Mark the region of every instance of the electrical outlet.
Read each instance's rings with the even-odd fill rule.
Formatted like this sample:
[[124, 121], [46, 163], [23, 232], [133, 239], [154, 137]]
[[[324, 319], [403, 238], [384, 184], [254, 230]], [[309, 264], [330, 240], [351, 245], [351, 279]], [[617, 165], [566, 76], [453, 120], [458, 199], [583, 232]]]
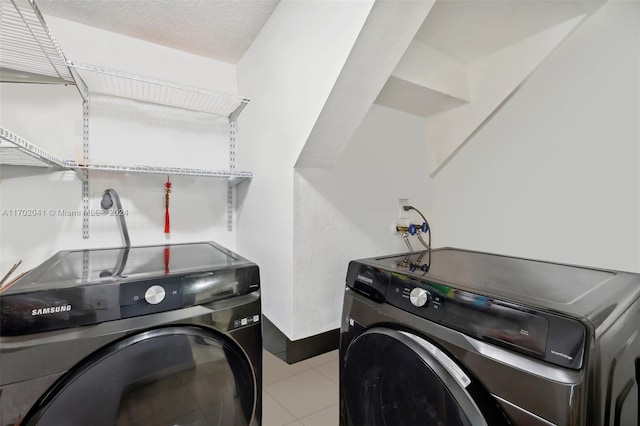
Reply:
[[409, 199], [404, 198], [400, 198], [399, 201], [399, 213], [398, 218], [401, 220], [407, 220], [409, 217], [409, 212], [404, 209], [404, 207], [409, 206]]
[[405, 227], [405, 228], [409, 226], [409, 212], [404, 210], [404, 207], [409, 205], [409, 199], [405, 198], [399, 198], [399, 208], [398, 217], [393, 227], [395, 232], [402, 232], [397, 228]]

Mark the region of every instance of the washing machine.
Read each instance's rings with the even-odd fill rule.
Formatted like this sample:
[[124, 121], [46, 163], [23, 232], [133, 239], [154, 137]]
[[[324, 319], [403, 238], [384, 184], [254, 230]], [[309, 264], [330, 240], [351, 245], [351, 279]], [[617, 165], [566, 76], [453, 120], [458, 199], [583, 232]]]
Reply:
[[261, 425], [261, 394], [262, 342], [259, 268], [255, 264], [212, 242], [60, 252], [0, 293], [0, 417], [3, 425], [218, 425]]
[[347, 274], [340, 347], [340, 426], [491, 425], [637, 425], [640, 370], [640, 278], [637, 274], [552, 263], [443, 247], [428, 253], [407, 253], [350, 262]]

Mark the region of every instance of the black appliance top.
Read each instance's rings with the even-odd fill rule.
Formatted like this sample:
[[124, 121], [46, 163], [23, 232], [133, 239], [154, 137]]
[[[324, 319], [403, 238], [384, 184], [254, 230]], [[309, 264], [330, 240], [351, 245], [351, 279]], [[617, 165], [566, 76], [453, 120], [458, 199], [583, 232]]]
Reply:
[[[260, 286], [259, 271], [256, 265], [223, 247], [212, 242], [118, 248], [60, 251], [0, 293], [0, 335], [14, 335], [94, 324], [107, 321], [178, 309], [250, 293], [258, 290]], [[240, 325], [259, 320], [250, 318]]]
[[420, 262], [429, 266], [427, 271], [421, 270], [418, 264], [413, 272], [411, 266], [424, 252], [407, 253], [360, 260], [359, 262], [420, 279], [434, 281], [475, 292], [543, 308], [547, 308], [583, 317], [592, 317], [602, 306], [614, 301], [618, 304], [635, 300], [640, 296], [640, 275], [626, 272], [606, 270], [548, 262], [452, 248], [433, 249], [430, 256], [425, 253]]
[[455, 329], [472, 336], [557, 365], [574, 369], [582, 368], [587, 342], [601, 332], [640, 297], [640, 274], [594, 269], [450, 248], [443, 248], [425, 252], [408, 253], [353, 261], [349, 264], [346, 281], [348, 287], [378, 302], [389, 304], [433, 322]]
[[170, 276], [199, 271], [210, 271], [250, 264], [247, 260], [221, 246], [211, 242], [193, 243], [123, 248], [114, 248], [61, 251], [34, 269], [1, 294], [21, 293], [71, 287], [92, 285], [118, 281], [144, 280], [153, 278]]

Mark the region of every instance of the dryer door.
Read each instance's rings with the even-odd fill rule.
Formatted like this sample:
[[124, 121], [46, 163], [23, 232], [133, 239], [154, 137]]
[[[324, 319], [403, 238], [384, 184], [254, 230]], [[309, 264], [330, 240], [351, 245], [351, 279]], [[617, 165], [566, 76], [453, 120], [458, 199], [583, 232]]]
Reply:
[[346, 351], [341, 378], [342, 416], [342, 426], [381, 425], [406, 426], [424, 425], [469, 426], [510, 424], [491, 395], [441, 350], [426, 340], [407, 332], [373, 327], [353, 340]]
[[243, 426], [250, 424], [256, 401], [255, 376], [247, 358], [237, 345], [223, 335], [198, 327], [182, 326], [155, 329], [127, 337], [92, 354], [62, 377], [52, 387], [30, 411], [22, 424], [29, 425], [222, 425]]

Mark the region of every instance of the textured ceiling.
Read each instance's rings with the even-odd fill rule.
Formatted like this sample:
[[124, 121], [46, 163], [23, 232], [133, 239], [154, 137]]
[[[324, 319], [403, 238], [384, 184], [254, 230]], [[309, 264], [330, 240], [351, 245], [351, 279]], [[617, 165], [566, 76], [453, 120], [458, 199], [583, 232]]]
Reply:
[[236, 64], [249, 47], [267, 21], [280, 0], [35, 0], [42, 13], [95, 27], [229, 63]]

